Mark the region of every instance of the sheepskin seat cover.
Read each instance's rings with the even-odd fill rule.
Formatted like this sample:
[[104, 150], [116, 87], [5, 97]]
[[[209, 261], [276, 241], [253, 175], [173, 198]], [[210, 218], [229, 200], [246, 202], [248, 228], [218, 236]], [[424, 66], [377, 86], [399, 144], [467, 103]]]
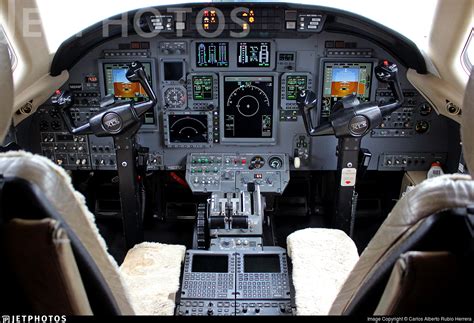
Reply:
[[292, 277], [295, 290], [296, 311], [297, 315], [328, 315], [331, 306], [343, 284], [359, 258], [358, 252], [354, 242], [343, 231], [331, 229], [313, 228], [293, 232], [287, 239], [288, 253], [292, 263]]
[[62, 215], [63, 219], [76, 234], [97, 265], [104, 279], [108, 285], [123, 315], [143, 314], [150, 315], [173, 315], [174, 301], [173, 295], [178, 291], [181, 266], [185, 252], [185, 247], [177, 245], [167, 245], [156, 243], [144, 243], [136, 246], [130, 250], [120, 269], [114, 258], [108, 252], [106, 243], [100, 234], [95, 221], [95, 217], [87, 208], [84, 196], [74, 189], [70, 177], [65, 170], [44, 157], [21, 151], [14, 151], [0, 154], [0, 173], [7, 177], [17, 177], [22, 178], [34, 184], [40, 188], [53, 207]]

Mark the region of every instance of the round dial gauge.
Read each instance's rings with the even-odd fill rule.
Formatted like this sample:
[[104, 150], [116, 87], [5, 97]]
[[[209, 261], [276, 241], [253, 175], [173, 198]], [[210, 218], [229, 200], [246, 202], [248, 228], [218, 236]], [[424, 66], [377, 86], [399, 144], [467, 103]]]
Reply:
[[256, 156], [251, 159], [249, 167], [250, 170], [254, 169], [258, 169], [262, 168], [265, 164], [265, 160], [263, 157], [259, 156]]
[[430, 125], [427, 121], [423, 120], [419, 120], [415, 126], [415, 131], [420, 134], [424, 134], [425, 133], [429, 130], [430, 126]]
[[269, 161], [269, 166], [273, 169], [281, 169], [283, 165], [283, 162], [281, 158], [279, 157], [271, 157]]
[[252, 85], [245, 85], [239, 87], [232, 92], [229, 96], [227, 102], [227, 106], [231, 107], [235, 107], [240, 114], [246, 118], [250, 118], [256, 115], [259, 111], [262, 106], [266, 108], [270, 108], [270, 101], [266, 93], [261, 89], [256, 86]]
[[432, 111], [432, 108], [430, 104], [426, 102], [425, 102], [421, 104], [419, 108], [420, 115], [425, 116], [429, 115]]
[[180, 109], [185, 107], [186, 101], [186, 93], [184, 89], [184, 88], [177, 87], [173, 87], [167, 89], [164, 94], [165, 100], [165, 104], [171, 108], [174, 109]]

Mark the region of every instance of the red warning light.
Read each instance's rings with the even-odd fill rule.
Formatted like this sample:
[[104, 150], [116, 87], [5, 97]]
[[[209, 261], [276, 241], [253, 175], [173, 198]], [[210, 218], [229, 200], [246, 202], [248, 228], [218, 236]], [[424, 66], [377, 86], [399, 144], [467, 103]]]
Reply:
[[384, 60], [383, 62], [384, 66], [389, 66], [389, 64], [388, 60]]
[[61, 89], [60, 91], [59, 89], [55, 91], [55, 93], [56, 95], [60, 95], [61, 93]]

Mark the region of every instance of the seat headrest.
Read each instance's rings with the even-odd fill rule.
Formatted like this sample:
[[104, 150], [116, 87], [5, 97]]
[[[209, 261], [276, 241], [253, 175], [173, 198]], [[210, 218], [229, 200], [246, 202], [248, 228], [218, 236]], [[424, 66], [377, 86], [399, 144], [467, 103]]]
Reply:
[[8, 44], [3, 33], [0, 32], [0, 99], [0, 143], [1, 145], [10, 127], [12, 118], [13, 108], [13, 98], [14, 94], [13, 89], [13, 81], [10, 57]]
[[463, 105], [461, 123], [461, 133], [463, 149], [464, 157], [465, 160], [470, 173], [470, 174], [474, 174], [474, 74], [471, 70], [471, 74], [468, 83], [466, 87], [464, 100]]

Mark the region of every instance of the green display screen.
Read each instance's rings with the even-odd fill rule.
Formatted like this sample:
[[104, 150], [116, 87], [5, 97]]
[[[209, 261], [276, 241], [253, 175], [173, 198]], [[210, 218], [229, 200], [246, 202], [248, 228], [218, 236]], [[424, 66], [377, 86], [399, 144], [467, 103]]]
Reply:
[[202, 100], [212, 100], [213, 98], [213, 77], [211, 76], [193, 76], [192, 80], [193, 92], [193, 99], [197, 101]]
[[287, 77], [286, 92], [286, 99], [289, 100], [296, 100], [297, 98], [298, 91], [307, 89], [307, 76], [301, 75], [292, 75]]

